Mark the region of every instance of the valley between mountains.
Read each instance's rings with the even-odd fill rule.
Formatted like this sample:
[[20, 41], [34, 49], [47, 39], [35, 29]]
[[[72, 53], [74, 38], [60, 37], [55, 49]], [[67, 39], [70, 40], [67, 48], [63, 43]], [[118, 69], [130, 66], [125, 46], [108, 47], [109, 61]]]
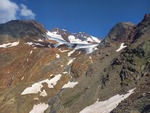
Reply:
[[76, 33], [71, 33], [64, 29], [55, 28], [51, 30], [46, 30], [43, 25], [33, 20], [13, 20], [4, 24], [0, 24], [0, 113], [149, 113], [150, 111], [150, 14], [146, 14], [141, 22], [136, 25], [130, 22], [121, 22], [116, 24], [110, 31], [107, 36], [103, 39], [98, 38], [82, 32]]

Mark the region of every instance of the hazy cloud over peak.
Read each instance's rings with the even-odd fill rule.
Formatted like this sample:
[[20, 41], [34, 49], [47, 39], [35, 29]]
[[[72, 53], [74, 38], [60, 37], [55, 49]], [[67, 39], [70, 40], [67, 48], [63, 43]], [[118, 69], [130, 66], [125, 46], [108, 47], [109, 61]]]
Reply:
[[9, 0], [0, 0], [0, 23], [2, 23], [6, 22], [10, 20], [16, 19], [17, 13], [17, 12], [19, 9], [18, 5], [16, 3], [12, 2]]
[[26, 17], [28, 19], [34, 19], [35, 18], [35, 14], [31, 11], [33, 10], [28, 9], [26, 5], [22, 4], [21, 5], [21, 14], [19, 15]]
[[20, 19], [22, 17], [25, 19], [35, 19], [35, 15], [32, 11], [31, 9], [30, 9], [25, 5], [24, 4], [18, 5], [16, 3], [9, 0], [0, 0], [0, 23], [4, 23], [11, 20]]

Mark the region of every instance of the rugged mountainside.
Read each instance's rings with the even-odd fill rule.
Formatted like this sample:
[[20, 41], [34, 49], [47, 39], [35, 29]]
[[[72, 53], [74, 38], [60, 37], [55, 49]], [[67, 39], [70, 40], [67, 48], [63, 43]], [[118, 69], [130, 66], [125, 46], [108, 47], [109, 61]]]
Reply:
[[50, 31], [48, 31], [40, 24], [34, 21], [23, 21], [17, 20], [8, 22], [8, 23], [0, 25], [0, 84], [0, 112], [3, 113], [74, 113], [99, 113], [103, 112], [110, 113], [108, 112], [117, 113], [146, 113], [150, 112], [150, 83], [149, 79], [150, 75], [150, 14], [147, 14], [141, 22], [137, 25], [127, 22], [119, 23], [114, 26], [104, 40], [101, 41], [95, 37], [81, 32], [74, 34], [67, 31], [56, 28]]

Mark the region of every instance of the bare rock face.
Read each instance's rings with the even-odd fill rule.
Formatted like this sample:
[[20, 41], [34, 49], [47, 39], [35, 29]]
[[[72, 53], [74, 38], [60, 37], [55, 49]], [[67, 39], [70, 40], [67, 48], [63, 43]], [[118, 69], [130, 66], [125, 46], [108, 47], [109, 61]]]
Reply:
[[125, 42], [129, 40], [127, 39], [129, 35], [133, 32], [136, 25], [130, 22], [121, 22], [119, 23], [118, 23], [110, 30], [108, 34], [104, 39], [100, 45], [100, 47], [110, 46], [112, 44], [110, 43], [117, 42]]
[[20, 20], [13, 20], [4, 24], [0, 24], [0, 43], [5, 42], [5, 41], [9, 42], [9, 38], [11, 40], [23, 39], [30, 40], [36, 39], [36, 40], [40, 39], [44, 39], [44, 36], [42, 36], [46, 33], [46, 29], [40, 24], [33, 20], [29, 21], [31, 20], [24, 21]]
[[110, 31], [106, 37], [107, 40], [107, 38], [113, 41], [120, 41], [121, 42], [126, 40], [128, 36], [133, 30], [135, 26], [136, 25], [130, 22], [119, 22], [121, 23], [117, 23]]

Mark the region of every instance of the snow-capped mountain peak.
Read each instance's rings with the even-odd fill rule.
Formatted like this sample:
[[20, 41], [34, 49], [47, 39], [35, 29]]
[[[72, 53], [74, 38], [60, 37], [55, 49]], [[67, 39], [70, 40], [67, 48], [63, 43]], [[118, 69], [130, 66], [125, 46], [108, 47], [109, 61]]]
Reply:
[[[97, 49], [97, 47], [100, 42], [100, 40], [98, 38], [85, 34], [86, 33], [82, 34], [81, 32], [76, 34], [72, 34], [65, 30], [61, 30], [57, 28], [55, 30], [51, 31], [47, 31], [47, 37], [49, 40], [53, 40], [57, 42], [57, 44], [55, 44], [55, 47], [57, 47], [61, 45], [65, 45], [69, 47], [73, 47], [75, 46], [74, 50], [75, 49], [76, 50], [80, 50], [78, 49], [84, 50], [88, 53], [90, 53]], [[63, 35], [66, 34], [65, 36]]]

